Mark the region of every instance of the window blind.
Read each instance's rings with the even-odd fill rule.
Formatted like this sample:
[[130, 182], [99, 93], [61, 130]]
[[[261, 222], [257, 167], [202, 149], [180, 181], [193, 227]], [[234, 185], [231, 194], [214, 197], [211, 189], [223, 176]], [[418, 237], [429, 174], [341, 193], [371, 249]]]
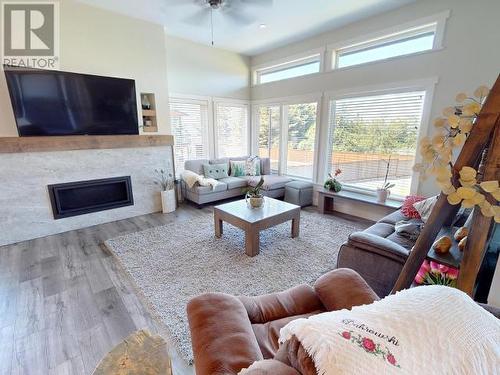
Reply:
[[286, 174], [292, 176], [308, 179], [313, 179], [315, 144], [317, 102], [311, 103], [305, 103], [289, 105], [286, 106], [288, 122], [288, 138], [287, 147]]
[[187, 100], [185, 101], [170, 99], [170, 115], [172, 128], [172, 132], [174, 136], [174, 152], [176, 173], [178, 177], [184, 169], [184, 161], [192, 159], [203, 159], [209, 157], [208, 134], [208, 102]]
[[391, 190], [393, 194], [404, 196], [410, 193], [412, 169], [416, 152], [418, 131], [420, 127], [425, 93], [421, 91], [352, 98], [330, 101], [330, 135], [328, 159], [331, 172], [339, 168], [343, 171], [339, 177], [340, 181], [345, 185], [367, 190], [374, 190], [382, 186], [388, 169], [388, 181], [396, 185]]
[[248, 154], [248, 106], [244, 105], [232, 104], [218, 103], [216, 107], [217, 141], [217, 149], [218, 157], [243, 156]]
[[274, 172], [278, 172], [279, 166], [280, 129], [281, 125], [280, 106], [262, 106], [258, 108], [259, 145], [259, 156], [262, 157], [270, 158], [271, 166], [271, 170]]

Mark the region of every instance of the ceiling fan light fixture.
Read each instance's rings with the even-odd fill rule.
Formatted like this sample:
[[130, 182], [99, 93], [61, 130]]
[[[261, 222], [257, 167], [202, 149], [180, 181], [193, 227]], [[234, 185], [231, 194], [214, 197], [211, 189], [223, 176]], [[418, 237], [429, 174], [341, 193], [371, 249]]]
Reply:
[[259, 28], [262, 29], [266, 29], [267, 28], [267, 24], [263, 23], [261, 23], [260, 25], [259, 23]]

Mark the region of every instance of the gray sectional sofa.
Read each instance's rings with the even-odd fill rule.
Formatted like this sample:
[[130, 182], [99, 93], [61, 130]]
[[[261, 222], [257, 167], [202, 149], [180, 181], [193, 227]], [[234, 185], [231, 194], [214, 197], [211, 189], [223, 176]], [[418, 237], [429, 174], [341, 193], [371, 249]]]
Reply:
[[[222, 183], [214, 189], [211, 187], [204, 187], [196, 185], [189, 189], [186, 184], [182, 181], [182, 189], [185, 199], [200, 205], [240, 196], [244, 195], [243, 189], [248, 186], [255, 186], [260, 180], [261, 176], [244, 176], [240, 177], [230, 177], [219, 179], [218, 182]], [[288, 177], [271, 174], [270, 163], [270, 158], [261, 158], [261, 173], [264, 178], [263, 192], [267, 197], [278, 198], [283, 197], [285, 192], [285, 185], [293, 179]], [[198, 174], [203, 175], [203, 164], [215, 164], [228, 163], [232, 160], [246, 160], [249, 156], [226, 158], [189, 160], [185, 162], [184, 168]]]

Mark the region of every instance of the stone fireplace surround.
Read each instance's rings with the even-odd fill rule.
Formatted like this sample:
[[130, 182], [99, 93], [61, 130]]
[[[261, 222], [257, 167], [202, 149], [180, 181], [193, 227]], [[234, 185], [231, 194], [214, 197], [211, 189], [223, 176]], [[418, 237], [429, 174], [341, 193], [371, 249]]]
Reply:
[[[155, 169], [166, 168], [169, 161], [173, 166], [172, 155], [172, 140], [169, 136], [170, 141], [157, 143], [153, 146], [148, 146], [143, 142], [137, 142], [138, 147], [133, 147], [133, 142], [128, 142], [126, 146], [120, 145], [114, 148], [70, 149], [79, 147], [71, 146], [69, 150], [59, 147], [57, 151], [16, 152], [3, 147], [0, 138], [0, 246], [72, 230], [159, 211], [161, 207], [159, 188], [154, 183]], [[53, 214], [47, 185], [86, 180], [109, 178], [130, 175], [132, 182], [134, 205], [55, 220]], [[114, 147], [105, 142], [104, 147]]]

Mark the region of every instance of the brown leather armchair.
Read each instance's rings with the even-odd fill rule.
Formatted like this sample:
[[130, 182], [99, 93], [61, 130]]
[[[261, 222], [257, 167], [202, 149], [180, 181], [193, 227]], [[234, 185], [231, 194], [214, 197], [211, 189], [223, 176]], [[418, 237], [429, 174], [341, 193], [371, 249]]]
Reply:
[[[347, 269], [338, 269], [325, 274], [316, 281], [313, 287], [306, 285], [297, 286], [283, 292], [254, 297], [239, 297], [218, 293], [205, 294], [192, 299], [188, 304], [187, 309], [193, 347], [196, 375], [237, 374], [242, 368], [248, 368], [252, 363], [265, 359], [257, 373], [279, 375], [296, 375], [307, 371], [297, 371], [297, 367], [287, 361], [283, 353], [277, 355], [279, 332], [282, 327], [292, 320], [326, 311], [336, 310], [369, 303], [379, 299], [377, 295], [355, 271]], [[297, 350], [297, 348], [287, 348], [287, 350]]]

